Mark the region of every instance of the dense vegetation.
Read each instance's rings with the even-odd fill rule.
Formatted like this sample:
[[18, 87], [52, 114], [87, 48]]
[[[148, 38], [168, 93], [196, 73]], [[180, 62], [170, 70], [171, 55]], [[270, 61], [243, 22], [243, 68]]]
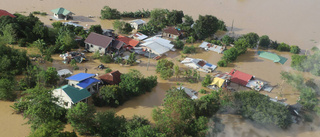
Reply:
[[291, 67], [299, 71], [309, 72], [314, 75], [316, 76], [320, 76], [320, 63], [319, 65], [320, 59], [320, 50], [316, 48], [313, 48], [313, 54], [305, 56], [306, 55], [292, 55]]
[[299, 91], [300, 91], [300, 98], [298, 101], [303, 107], [305, 110], [314, 111], [319, 115], [320, 115], [320, 106], [319, 104], [320, 102], [318, 98], [319, 90], [318, 86], [314, 83], [312, 79], [306, 80], [302, 75], [289, 73], [290, 72], [281, 72], [282, 78], [283, 79], [289, 84], [295, 88]]
[[173, 75], [173, 71], [174, 73], [173, 68], [174, 64], [173, 62], [166, 59], [162, 59], [158, 61], [156, 67], [156, 72], [159, 73], [160, 73], [160, 77], [164, 79], [168, 79], [172, 77]]
[[291, 125], [292, 121], [291, 120], [291, 116], [289, 110], [282, 104], [270, 101], [269, 97], [266, 96], [261, 94], [254, 91], [246, 91], [242, 92], [235, 92], [234, 96], [235, 98], [235, 103], [239, 108], [241, 115], [252, 120], [253, 120], [258, 123], [265, 124], [270, 124], [278, 126], [282, 128], [287, 128]]

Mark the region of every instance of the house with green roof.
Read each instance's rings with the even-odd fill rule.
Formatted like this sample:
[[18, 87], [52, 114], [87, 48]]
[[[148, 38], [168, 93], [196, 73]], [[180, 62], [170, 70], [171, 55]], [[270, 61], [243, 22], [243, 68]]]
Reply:
[[58, 98], [58, 102], [54, 102], [60, 106], [65, 108], [68, 109], [70, 108], [79, 102], [87, 102], [87, 97], [88, 99], [91, 95], [91, 93], [86, 89], [82, 89], [76, 88], [72, 86], [68, 85], [65, 85], [63, 86], [53, 90], [53, 96]]
[[59, 7], [61, 8], [54, 9], [50, 11], [54, 13], [54, 17], [59, 18], [57, 19], [61, 19], [68, 20], [73, 18], [72, 15], [73, 14], [75, 14], [70, 11], [65, 9], [65, 8]]
[[277, 62], [283, 64], [288, 60], [287, 58], [280, 56], [274, 53], [262, 51], [258, 51], [258, 55], [263, 58], [264, 58], [274, 61], [272, 62]]

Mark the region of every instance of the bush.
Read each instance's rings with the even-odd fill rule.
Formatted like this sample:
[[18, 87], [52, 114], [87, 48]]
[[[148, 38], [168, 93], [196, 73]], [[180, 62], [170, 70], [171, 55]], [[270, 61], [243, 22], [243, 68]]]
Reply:
[[108, 73], [112, 72], [112, 69], [108, 68], [106, 68], [105, 71], [105, 73]]
[[100, 54], [99, 51], [96, 51], [92, 56], [93, 59], [99, 59], [100, 58]]
[[259, 46], [266, 47], [268, 47], [270, 44], [270, 40], [268, 36], [266, 35], [264, 35], [260, 37], [259, 40]]
[[108, 6], [105, 6], [101, 11], [101, 19], [120, 19], [121, 15], [120, 17], [120, 13], [117, 9], [113, 9]]
[[22, 38], [18, 40], [18, 46], [21, 47], [26, 47], [27, 41], [25, 38]]
[[221, 61], [217, 61], [219, 62], [217, 63], [219, 67], [227, 67], [228, 63], [226, 60], [219, 60]]
[[183, 41], [182, 41], [178, 39], [177, 40], [173, 42], [175, 48], [178, 49], [183, 49], [184, 48], [184, 44]]
[[111, 56], [109, 55], [105, 55], [101, 57], [100, 60], [101, 62], [105, 63], [109, 63], [113, 62], [113, 60]]
[[34, 11], [34, 12], [31, 13], [33, 14], [40, 14], [42, 12], [38, 11]]
[[210, 75], [206, 75], [204, 80], [202, 82], [202, 86], [205, 87], [207, 87], [210, 83], [211, 85], [212, 80]]
[[42, 16], [46, 16], [48, 14], [45, 12], [41, 12], [40, 15]]
[[294, 54], [299, 54], [300, 52], [300, 48], [297, 46], [294, 45], [290, 47], [290, 52]]
[[202, 89], [198, 91], [200, 92], [198, 93], [205, 94], [208, 92], [206, 90]]
[[74, 67], [73, 65], [73, 70], [79, 70], [79, 68], [76, 64]]
[[188, 47], [190, 46], [184, 46], [182, 53], [187, 54], [196, 53], [196, 48], [192, 45], [193, 46]]
[[290, 51], [290, 46], [289, 45], [285, 43], [282, 43], [278, 45], [277, 50], [280, 51]]

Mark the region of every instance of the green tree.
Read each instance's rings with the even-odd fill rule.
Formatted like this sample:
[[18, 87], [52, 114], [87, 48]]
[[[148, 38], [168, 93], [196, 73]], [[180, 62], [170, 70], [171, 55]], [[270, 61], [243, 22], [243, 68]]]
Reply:
[[233, 43], [234, 39], [228, 35], [224, 35], [226, 36], [223, 36], [222, 41], [225, 45], [231, 45], [229, 44]]
[[228, 63], [225, 59], [223, 59], [217, 62], [217, 63], [219, 67], [227, 67]]
[[59, 78], [56, 68], [52, 67], [48, 67], [46, 71], [45, 72], [45, 83], [48, 85], [52, 85], [52, 86], [56, 85], [58, 80], [59, 80]]
[[106, 106], [116, 107], [124, 103], [125, 99], [126, 101], [125, 95], [122, 89], [117, 85], [105, 85], [107, 86], [103, 86], [100, 90], [100, 94], [99, 95], [101, 99], [102, 99]]
[[255, 33], [251, 32], [241, 37], [243, 38], [249, 43], [248, 47], [251, 48], [255, 48], [256, 47], [259, 40], [259, 35], [258, 35]]
[[303, 62], [306, 60], [307, 56], [303, 55], [299, 56], [301, 55], [292, 55], [291, 57], [292, 61], [291, 62], [291, 66], [292, 68], [300, 71], [304, 71], [304, 67]]
[[277, 50], [280, 51], [290, 51], [290, 46], [288, 44], [284, 43], [280, 43], [277, 47]]
[[108, 6], [104, 6], [104, 7], [101, 11], [101, 19], [120, 19], [121, 15], [120, 17], [120, 13], [117, 9], [113, 9]]
[[179, 78], [181, 74], [181, 71], [178, 65], [175, 65], [174, 68], [174, 74], [176, 78]]
[[136, 60], [136, 56], [134, 52], [132, 53], [131, 53], [127, 61], [127, 63], [131, 65], [135, 64], [137, 59]]
[[47, 89], [42, 86], [37, 85], [36, 87], [32, 89], [28, 89], [22, 93], [24, 96], [20, 98], [20, 101], [15, 103], [13, 106], [16, 112], [23, 112], [24, 119], [28, 118], [28, 124], [31, 124], [31, 128], [32, 130], [36, 130], [38, 128], [42, 125], [53, 121], [60, 120], [64, 119], [65, 111], [65, 110], [54, 103], [56, 101], [58, 101], [58, 99], [53, 97], [52, 95], [52, 91], [51, 89]]
[[184, 16], [184, 15], [183, 11], [172, 10], [171, 12], [168, 12], [167, 16], [168, 24], [171, 25], [175, 25], [180, 24], [182, 23], [182, 19]]
[[266, 47], [267, 48], [270, 44], [271, 43], [269, 37], [266, 35], [264, 35], [260, 37], [259, 40], [259, 46]]
[[150, 14], [150, 19], [148, 23], [149, 24], [155, 27], [156, 28], [158, 29], [156, 30], [160, 30], [165, 27], [168, 23], [166, 16], [169, 11], [164, 9], [153, 9]]
[[173, 77], [173, 68], [174, 64], [173, 62], [166, 59], [162, 59], [157, 62], [156, 71], [158, 73], [160, 73], [160, 77], [164, 79], [169, 79], [172, 75]]
[[52, 24], [53, 28], [55, 28], [59, 29], [60, 27], [64, 27], [63, 26], [62, 22], [58, 21], [57, 22], [53, 22]]
[[17, 39], [17, 34], [16, 30], [14, 26], [14, 24], [8, 24], [2, 28], [0, 29], [2, 29], [2, 33], [3, 39], [6, 43], [11, 44], [15, 43]]
[[239, 54], [237, 49], [235, 48], [231, 48], [225, 51], [224, 52], [222, 59], [228, 61], [226, 62], [231, 62], [236, 60], [238, 56], [238, 54]]
[[70, 51], [74, 46], [75, 48], [76, 44], [75, 39], [74, 41], [75, 35], [73, 33], [68, 30], [66, 30], [62, 28], [61, 28], [58, 33], [58, 35], [56, 39], [56, 46], [57, 46], [59, 51], [64, 51], [62, 52]]
[[248, 47], [250, 47], [250, 43], [244, 38], [241, 38], [236, 41], [235, 42], [235, 46], [234, 46], [238, 52], [238, 55], [244, 54], [247, 50]]
[[89, 30], [88, 34], [90, 34], [90, 32], [94, 32], [100, 34], [104, 33], [103, 32], [102, 27], [101, 29], [101, 25], [91, 25]]
[[219, 29], [218, 22], [219, 21], [215, 16], [209, 15], [204, 15], [206, 16], [199, 15], [199, 17], [196, 21], [193, 27], [199, 39], [204, 39], [211, 36]]
[[67, 115], [66, 116], [68, 120], [68, 122], [70, 122], [72, 127], [78, 132], [81, 134], [92, 134], [94, 131], [94, 115], [95, 111], [94, 107], [82, 102], [78, 103], [73, 107], [67, 111]]
[[193, 46], [188, 47], [190, 46], [184, 46], [183, 49], [182, 53], [187, 54], [197, 53], [196, 52], [196, 48], [192, 45]]
[[298, 46], [292, 45], [294, 46], [290, 46], [290, 52], [294, 54], [299, 54], [300, 52], [300, 48]]
[[94, 122], [96, 126], [96, 132], [98, 135], [103, 137], [108, 136], [112, 136], [114, 137], [122, 135], [125, 131], [126, 132], [125, 128], [126, 124], [126, 118], [125, 120], [124, 116], [117, 116], [115, 113], [115, 112], [108, 110], [109, 111], [102, 112], [98, 112], [95, 117], [94, 120]]
[[126, 136], [131, 137], [166, 137], [166, 135], [165, 134], [158, 131], [154, 128], [153, 128], [149, 125], [144, 125], [146, 126], [139, 127], [134, 130], [127, 131], [127, 132]]
[[194, 22], [193, 18], [191, 16], [187, 15], [184, 16], [185, 22], [184, 20], [184, 25], [189, 26], [191, 26]]
[[181, 39], [176, 39], [178, 40], [173, 41], [174, 47], [177, 49], [183, 49], [184, 45], [183, 41], [179, 40]]
[[125, 23], [123, 28], [122, 31], [124, 34], [130, 34], [128, 33], [132, 32], [133, 29], [129, 23]]
[[[50, 121], [47, 123], [42, 124], [39, 128], [38, 128], [30, 133], [29, 137], [55, 137], [53, 136], [57, 137], [60, 137], [64, 128], [64, 124], [60, 121]], [[76, 137], [76, 133], [75, 136]]]
[[208, 85], [212, 83], [212, 79], [210, 75], [206, 75], [203, 81], [202, 80], [202, 85], [203, 87], [207, 87]]
[[1, 78], [0, 81], [0, 100], [8, 100], [12, 101], [16, 98], [15, 87], [15, 81], [11, 79]]

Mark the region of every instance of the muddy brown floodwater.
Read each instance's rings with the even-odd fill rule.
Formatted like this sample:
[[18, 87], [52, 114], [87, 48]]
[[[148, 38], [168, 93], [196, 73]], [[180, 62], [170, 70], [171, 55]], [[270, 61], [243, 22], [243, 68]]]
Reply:
[[[162, 8], [183, 10], [185, 14], [191, 15], [195, 20], [199, 15], [211, 14], [225, 21], [229, 31], [234, 20], [234, 34], [242, 34], [250, 32], [255, 32], [261, 35], [268, 35], [271, 39], [290, 44], [300, 46], [304, 52], [314, 46], [319, 46], [320, 36], [320, 0], [254, 0], [202, 0], [198, 1], [190, 0], [163, 0], [159, 1], [137, 0], [123, 0], [119, 1], [109, 0], [67, 0], [63, 1], [45, 0], [2, 0], [0, 3], [0, 9], [4, 9], [12, 13], [17, 12], [26, 15], [33, 11], [47, 12], [50, 15], [44, 16], [38, 16], [45, 24], [50, 26], [53, 21], [48, 20], [52, 17], [50, 10], [60, 7], [63, 7], [75, 13], [74, 20], [86, 27], [93, 25], [101, 24], [103, 29], [107, 29], [112, 28], [112, 21], [99, 19], [101, 8], [106, 5], [121, 11], [135, 11], [139, 9], [147, 9]], [[272, 51], [290, 59], [283, 65], [258, 57], [255, 50], [248, 50], [247, 54], [239, 56], [236, 62], [225, 68], [219, 68], [215, 71], [228, 72], [233, 68], [253, 75], [268, 82], [275, 87], [271, 93], [261, 92], [271, 97], [282, 97], [287, 99], [287, 103], [294, 104], [298, 98], [299, 93], [283, 82], [280, 77], [280, 71], [294, 71], [290, 67], [291, 53]], [[242, 136], [263, 137], [268, 136], [272, 137], [293, 136], [303, 137], [314, 136], [319, 136], [319, 123], [293, 125], [290, 129], [286, 130], [270, 127], [262, 127], [243, 119], [239, 116], [231, 115], [218, 115], [224, 125], [222, 132], [217, 136], [225, 137]], [[142, 115], [152, 121], [151, 113], [154, 106], [160, 106], [165, 95], [165, 91], [180, 81], [173, 78], [169, 80], [162, 80], [158, 77], [158, 86], [154, 88], [151, 92], [131, 99], [115, 110], [119, 115], [123, 115], [128, 118], [134, 115]], [[30, 130], [28, 125], [20, 125], [26, 122], [21, 115], [11, 114], [13, 110], [9, 107], [13, 103], [0, 101], [0, 110], [0, 136], [27, 136]], [[155, 69], [156, 61], [151, 60], [148, 72], [146, 68], [148, 60], [142, 56], [142, 63], [137, 66], [123, 67], [116, 64], [107, 64], [107, 66], [114, 70], [118, 69], [120, 72], [125, 73], [132, 68], [137, 69], [142, 72], [145, 76], [155, 75]], [[190, 57], [203, 59], [213, 64], [217, 64], [222, 55], [211, 52], [200, 51], [199, 53], [192, 55], [187, 55]], [[89, 68], [88, 73], [96, 73], [103, 74], [103, 71], [95, 69], [101, 62], [95, 60], [79, 64], [80, 70], [75, 71], [74, 73], [84, 72], [84, 68]], [[62, 63], [62, 59], [54, 55], [54, 62], [45, 64], [46, 67], [51, 66], [61, 69], [71, 67]], [[180, 53], [171, 51], [168, 55], [168, 59], [172, 60], [182, 68], [186, 69], [183, 65], [179, 64]], [[200, 83], [193, 84], [181, 82], [187, 87], [197, 90], [202, 88]], [[319, 86], [320, 81], [319, 78], [306, 73], [301, 74], [313, 78]], [[249, 89], [233, 84], [232, 87], [241, 90], [247, 90]], [[67, 125], [65, 130], [72, 131], [71, 125]], [[96, 108], [100, 111], [112, 108]], [[200, 73], [203, 79], [206, 73]], [[88, 18], [89, 15], [95, 18]]]

